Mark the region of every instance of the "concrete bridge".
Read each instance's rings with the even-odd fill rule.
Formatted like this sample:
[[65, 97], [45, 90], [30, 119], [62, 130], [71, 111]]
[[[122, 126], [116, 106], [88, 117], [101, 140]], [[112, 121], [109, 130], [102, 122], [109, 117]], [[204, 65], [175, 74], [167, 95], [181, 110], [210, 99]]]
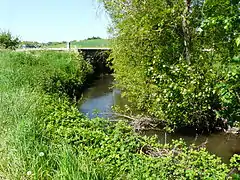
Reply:
[[107, 62], [107, 60], [111, 52], [111, 49], [109, 48], [79, 48], [78, 51], [80, 53], [84, 56], [82, 57], [91, 64], [93, 65], [94, 71], [96, 73], [110, 73], [112, 72], [108, 66], [110, 62]]

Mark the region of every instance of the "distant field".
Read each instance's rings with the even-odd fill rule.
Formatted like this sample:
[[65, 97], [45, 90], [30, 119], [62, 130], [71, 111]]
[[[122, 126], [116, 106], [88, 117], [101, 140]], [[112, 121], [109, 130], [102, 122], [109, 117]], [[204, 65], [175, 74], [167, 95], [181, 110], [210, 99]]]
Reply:
[[[86, 47], [109, 47], [109, 40], [105, 39], [95, 39], [91, 40], [83, 40], [75, 42], [71, 42], [71, 47], [73, 48], [77, 47], [75, 48]], [[50, 48], [62, 48], [66, 47], [66, 44], [64, 43], [60, 43], [58, 44], [47, 46]]]

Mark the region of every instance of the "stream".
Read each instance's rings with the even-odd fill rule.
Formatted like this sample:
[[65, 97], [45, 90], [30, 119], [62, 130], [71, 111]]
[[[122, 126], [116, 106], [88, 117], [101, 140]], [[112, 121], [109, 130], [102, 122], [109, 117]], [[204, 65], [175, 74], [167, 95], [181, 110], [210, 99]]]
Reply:
[[[112, 109], [111, 108], [114, 104], [122, 107], [128, 102], [121, 98], [121, 93], [119, 90], [112, 88], [114, 83], [112, 75], [102, 75], [97, 78], [88, 89], [83, 92], [82, 98], [79, 104], [79, 110], [90, 118], [93, 118], [97, 116], [111, 119], [114, 118]], [[145, 131], [141, 134], [149, 136], [157, 135], [160, 143], [170, 142], [174, 139], [182, 138], [189, 145], [193, 143], [199, 145], [203, 143], [207, 140], [208, 142], [206, 146], [207, 150], [211, 153], [215, 154], [222, 158], [223, 162], [228, 163], [231, 156], [235, 153], [240, 153], [240, 139], [239, 135], [230, 134], [222, 133], [208, 135], [189, 135], [177, 133], [168, 134], [163, 131], [156, 131], [150, 130], [152, 131]]]

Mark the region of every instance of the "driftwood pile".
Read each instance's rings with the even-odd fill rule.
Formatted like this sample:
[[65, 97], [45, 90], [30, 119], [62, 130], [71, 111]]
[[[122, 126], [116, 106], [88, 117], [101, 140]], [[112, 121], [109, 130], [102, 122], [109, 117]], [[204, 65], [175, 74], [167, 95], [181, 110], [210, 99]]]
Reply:
[[135, 129], [133, 130], [138, 131], [155, 130], [162, 130], [164, 126], [162, 121], [159, 121], [159, 120], [147, 117], [137, 116], [136, 117], [130, 116], [124, 114], [114, 113], [114, 116], [121, 117], [119, 118], [124, 118], [130, 120], [130, 125]]

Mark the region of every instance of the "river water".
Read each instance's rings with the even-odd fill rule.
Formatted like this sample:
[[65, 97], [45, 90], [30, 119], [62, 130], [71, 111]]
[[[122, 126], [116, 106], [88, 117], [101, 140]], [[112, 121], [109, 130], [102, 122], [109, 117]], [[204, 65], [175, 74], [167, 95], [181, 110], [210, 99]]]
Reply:
[[[104, 75], [98, 77], [92, 84], [89, 88], [84, 91], [82, 98], [79, 104], [79, 110], [86, 115], [91, 118], [98, 116], [98, 117], [102, 117], [111, 119], [115, 116], [112, 116], [113, 112], [111, 108], [114, 104], [122, 107], [127, 103], [126, 100], [122, 99], [121, 95], [119, 90], [113, 88], [113, 83], [114, 83], [112, 75]], [[193, 144], [199, 145], [207, 141], [208, 142], [206, 146], [207, 150], [211, 153], [215, 154], [222, 158], [223, 162], [228, 163], [231, 156], [235, 153], [240, 153], [240, 139], [239, 135], [227, 134], [223, 133], [215, 134], [207, 135], [209, 136], [203, 135], [189, 135], [177, 133], [168, 134], [162, 131], [146, 131], [141, 133], [148, 136], [157, 135], [160, 143], [170, 142], [174, 139], [178, 139], [182, 138], [188, 144]]]

